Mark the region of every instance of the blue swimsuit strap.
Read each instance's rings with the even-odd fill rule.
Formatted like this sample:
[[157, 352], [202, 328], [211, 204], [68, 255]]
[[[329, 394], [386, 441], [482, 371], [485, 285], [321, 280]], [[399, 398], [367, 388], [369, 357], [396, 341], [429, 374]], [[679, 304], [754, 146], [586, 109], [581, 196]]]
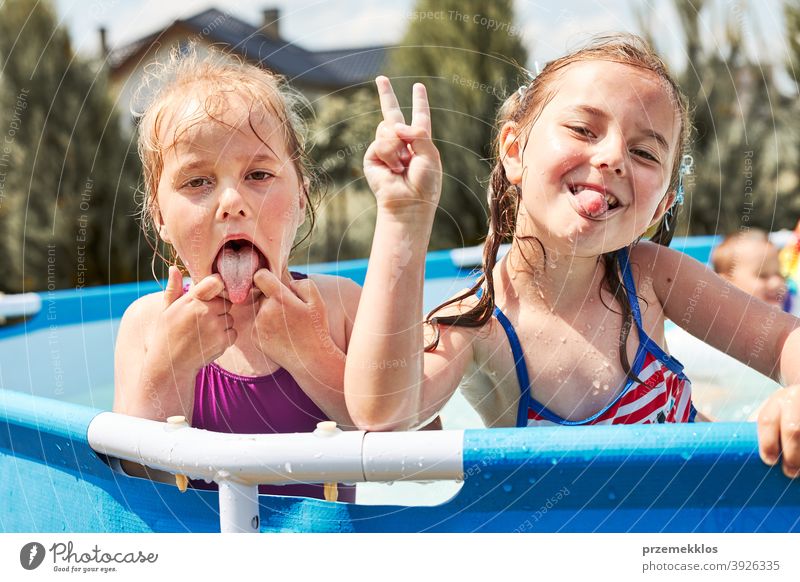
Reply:
[[618, 251], [618, 260], [623, 277], [623, 282], [629, 302], [634, 320], [640, 335], [641, 340], [645, 338], [650, 339], [643, 332], [640, 308], [635, 285], [630, 267], [629, 256], [627, 248], [623, 248]]
[[[517, 414], [516, 427], [524, 427], [527, 423], [527, 411], [529, 406], [530, 396], [530, 381], [523, 351], [519, 339], [513, 326], [503, 312], [495, 305], [494, 312], [495, 317], [499, 321], [505, 332], [509, 342], [514, 360], [516, 373], [521, 392]], [[483, 291], [480, 287], [475, 295], [480, 299]]]
[[[543, 418], [555, 424], [577, 426], [590, 423], [604, 414], [621, 399], [634, 383], [631, 379], [616, 398], [600, 411], [585, 419], [578, 421], [571, 421], [561, 418], [531, 396], [531, 386], [523, 349], [521, 343], [511, 322], [499, 307], [495, 306], [494, 315], [505, 331], [513, 354], [516, 374], [521, 392], [518, 409], [516, 427], [523, 427], [527, 426], [528, 410], [532, 409]], [[644, 362], [645, 355], [648, 351], [684, 379], [683, 366], [676, 360], [664, 352], [660, 346], [651, 340], [642, 327], [641, 315], [637, 293], [630, 267], [627, 249], [620, 249], [618, 258], [623, 277], [623, 281], [637, 328], [640, 341], [632, 369], [637, 375]], [[482, 295], [482, 289], [478, 289], [476, 294], [479, 299]]]
[[684, 379], [686, 379], [683, 370], [683, 365], [674, 358], [668, 354], [655, 342], [647, 335], [643, 328], [640, 309], [639, 302], [630, 266], [630, 257], [627, 249], [623, 248], [618, 251], [618, 260], [623, 277], [623, 281], [637, 328], [640, 342], [640, 349], [644, 348], [651, 353], [672, 371]]
[[[514, 359], [516, 373], [521, 392], [517, 414], [517, 427], [527, 427], [528, 410], [532, 409], [541, 417], [556, 424], [563, 425], [578, 426], [590, 423], [604, 414], [625, 394], [632, 383], [629, 381], [625, 389], [605, 407], [586, 419], [575, 421], [566, 420], [555, 414], [531, 395], [531, 386], [523, 349], [515, 330], [510, 321], [500, 308], [495, 306], [494, 315], [503, 328], [509, 341]], [[643, 364], [645, 352], [644, 342], [655, 345], [641, 329], [641, 317], [634, 283], [627, 264], [628, 257], [627, 252], [623, 249], [620, 255], [620, 263], [623, 274], [623, 279], [641, 340], [632, 369], [636, 372]], [[479, 289], [476, 295], [480, 299], [483, 289]]]

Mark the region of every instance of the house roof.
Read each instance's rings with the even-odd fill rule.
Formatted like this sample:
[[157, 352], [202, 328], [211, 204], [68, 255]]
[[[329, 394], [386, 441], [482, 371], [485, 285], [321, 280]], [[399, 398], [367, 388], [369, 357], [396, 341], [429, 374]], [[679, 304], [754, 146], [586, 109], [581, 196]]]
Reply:
[[112, 51], [107, 59], [112, 70], [121, 68], [131, 60], [137, 58], [171, 29], [180, 27], [195, 31], [196, 35], [213, 44], [221, 44], [229, 46], [231, 50], [251, 62], [257, 63], [284, 76], [291, 82], [322, 88], [344, 88], [370, 80], [380, 73], [385, 60], [387, 47], [379, 46], [323, 51], [310, 51], [280, 38], [276, 39], [263, 34], [262, 30], [225, 12], [211, 8], [189, 18], [176, 20], [168, 27]]

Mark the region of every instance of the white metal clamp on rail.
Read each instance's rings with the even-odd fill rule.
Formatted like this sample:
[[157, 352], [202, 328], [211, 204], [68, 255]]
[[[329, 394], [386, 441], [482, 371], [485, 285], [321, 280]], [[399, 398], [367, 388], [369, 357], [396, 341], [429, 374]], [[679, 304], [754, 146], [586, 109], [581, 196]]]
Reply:
[[439, 431], [376, 433], [338, 430], [333, 422], [320, 423], [313, 433], [270, 434], [256, 435], [217, 433], [188, 427], [185, 422], [160, 422], [105, 412], [94, 417], [88, 428], [88, 442], [96, 452], [193, 479], [213, 481], [219, 485], [220, 527], [222, 532], [259, 532], [258, 484], [266, 484], [452, 480], [463, 479], [463, 431]]

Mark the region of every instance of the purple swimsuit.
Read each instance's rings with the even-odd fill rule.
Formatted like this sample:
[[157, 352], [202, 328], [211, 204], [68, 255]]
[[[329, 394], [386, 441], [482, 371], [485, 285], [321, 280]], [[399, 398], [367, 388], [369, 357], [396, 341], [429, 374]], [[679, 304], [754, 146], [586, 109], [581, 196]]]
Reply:
[[[288, 371], [281, 367], [271, 375], [256, 377], [241, 376], [224, 370], [214, 362], [201, 369], [196, 379], [195, 396], [192, 421], [192, 427], [223, 433], [253, 434], [311, 432], [316, 428], [317, 422], [329, 420], [301, 388]], [[324, 499], [324, 485], [300, 484], [286, 485], [261, 485], [258, 492], [265, 494], [308, 497]], [[338, 500], [351, 503], [355, 501], [355, 486], [344, 486], [340, 484]], [[192, 480], [192, 486], [199, 489], [216, 489], [216, 485]], [[304, 278], [301, 274], [291, 273], [295, 279]]]

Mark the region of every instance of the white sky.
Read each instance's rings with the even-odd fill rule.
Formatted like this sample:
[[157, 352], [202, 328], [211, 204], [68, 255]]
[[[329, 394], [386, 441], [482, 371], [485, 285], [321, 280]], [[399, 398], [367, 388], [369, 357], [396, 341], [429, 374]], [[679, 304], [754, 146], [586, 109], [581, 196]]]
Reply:
[[[308, 49], [338, 48], [397, 43], [402, 36], [415, 3], [411, 0], [384, 2], [373, 0], [185, 0], [172, 3], [162, 0], [55, 0], [62, 23], [69, 27], [73, 40], [80, 51], [95, 54], [99, 46], [97, 28], [102, 25], [108, 28], [110, 45], [119, 46], [162, 28], [178, 18], [188, 17], [210, 7], [216, 7], [254, 24], [260, 22], [262, 8], [279, 8], [281, 12], [280, 29], [284, 38]], [[658, 47], [673, 65], [682, 65], [680, 29], [672, 9], [672, 0], [565, 0], [553, 1], [516, 0], [515, 5], [518, 26], [532, 61], [545, 62], [564, 53], [591, 33], [614, 30], [639, 32], [633, 6], [645, 11], [656, 25]], [[750, 51], [764, 62], [784, 62], [786, 53], [781, 0], [712, 0], [717, 29], [707, 26], [703, 33], [703, 41], [713, 46], [722, 35], [723, 17], [732, 17], [740, 21], [751, 44]]]

